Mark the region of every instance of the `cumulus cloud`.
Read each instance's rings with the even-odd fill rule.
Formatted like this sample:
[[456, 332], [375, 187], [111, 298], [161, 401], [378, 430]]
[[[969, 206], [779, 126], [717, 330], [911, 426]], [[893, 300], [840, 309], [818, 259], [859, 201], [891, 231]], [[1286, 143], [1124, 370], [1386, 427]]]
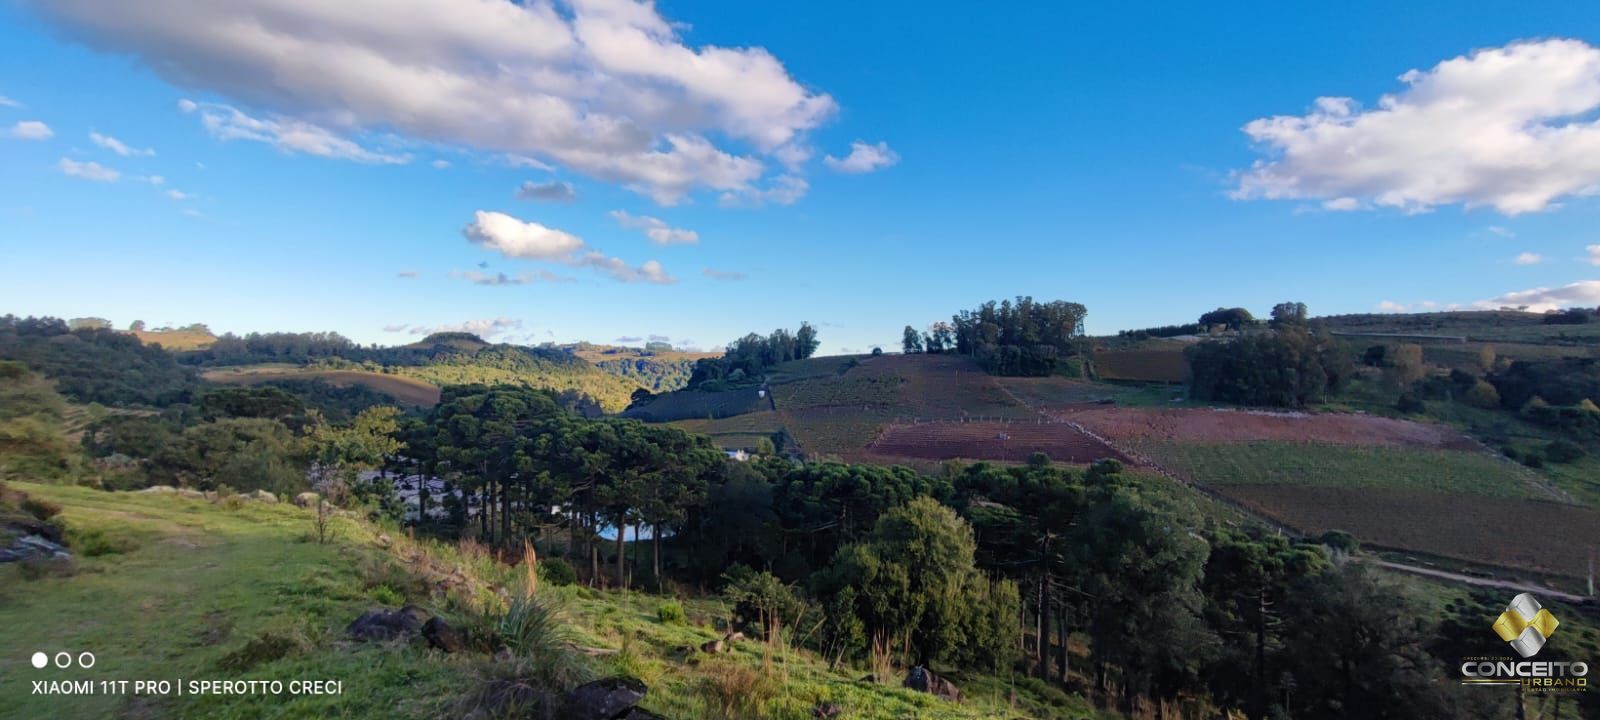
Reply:
[[577, 236], [531, 221], [523, 221], [505, 214], [491, 211], [476, 211], [474, 221], [464, 228], [463, 234], [470, 242], [508, 257], [559, 263], [575, 267], [588, 267], [619, 281], [670, 284], [678, 281], [666, 273], [659, 262], [652, 259], [635, 268], [622, 260], [591, 249]]
[[[617, 182], [669, 205], [698, 187], [730, 192], [751, 184], [765, 172], [763, 159], [799, 142], [837, 110], [833, 98], [797, 83], [778, 59], [762, 48], [689, 47], [653, 4], [626, 0], [526, 0], [354, 0], [326, 3], [297, 0], [154, 0], [137, 4], [74, 0], [34, 0], [28, 4], [49, 21], [98, 49], [132, 55], [171, 82], [220, 94], [244, 105], [347, 134], [384, 129], [416, 139], [549, 160], [602, 180]], [[740, 146], [730, 150], [714, 146], [709, 136]]]
[[1441, 205], [1489, 206], [1506, 215], [1543, 211], [1566, 197], [1600, 193], [1600, 122], [1593, 118], [1600, 105], [1600, 49], [1579, 40], [1553, 39], [1511, 43], [1446, 60], [1427, 70], [1412, 70], [1399, 77], [1405, 88], [1382, 98], [1368, 110], [1349, 97], [1321, 97], [1307, 114], [1275, 116], [1250, 121], [1242, 130], [1269, 155], [1238, 175], [1234, 198], [1311, 199], [1342, 205], [1384, 207], [1419, 213]]
[[1512, 292], [1493, 298], [1473, 303], [1473, 307], [1481, 309], [1493, 309], [1509, 307], [1524, 308], [1532, 312], [1545, 312], [1571, 306], [1589, 306], [1600, 305], [1600, 280], [1587, 280], [1573, 283], [1556, 288], [1541, 287], [1523, 291]]
[[570, 183], [562, 181], [552, 181], [541, 183], [526, 181], [515, 191], [515, 197], [523, 200], [566, 203], [574, 202], [577, 198], [574, 186]]
[[120, 173], [114, 169], [108, 168], [92, 161], [84, 162], [75, 161], [68, 158], [60, 158], [58, 165], [61, 171], [67, 175], [97, 182], [114, 182], [120, 177]]
[[140, 149], [131, 147], [116, 138], [91, 131], [88, 136], [94, 144], [124, 157], [154, 156], [156, 152], [152, 149]]
[[649, 239], [657, 245], [688, 244], [698, 244], [699, 237], [696, 231], [680, 228], [675, 228], [659, 218], [648, 216], [634, 216], [622, 210], [614, 210], [610, 214], [622, 227], [642, 230]]
[[202, 124], [209, 133], [220, 140], [246, 140], [267, 143], [282, 151], [371, 164], [404, 164], [410, 161], [410, 155], [385, 153], [372, 150], [313, 123], [286, 118], [256, 118], [230, 106], [213, 103], [198, 103], [186, 100], [181, 107], [187, 112], [199, 111]]
[[855, 174], [866, 173], [891, 166], [897, 163], [900, 158], [885, 142], [870, 144], [860, 140], [852, 141], [850, 153], [842, 159], [829, 155], [824, 158], [824, 164], [839, 172]]
[[46, 140], [51, 138], [54, 134], [47, 124], [40, 121], [19, 121], [6, 131], [6, 136], [14, 139], [25, 140]]
[[453, 271], [448, 275], [454, 279], [464, 280], [477, 285], [488, 286], [500, 286], [525, 285], [537, 282], [545, 282], [562, 283], [575, 281], [575, 279], [558, 275], [547, 270], [538, 270], [519, 273], [515, 275], [508, 275], [504, 272], [488, 273], [477, 271]]
[[742, 280], [747, 277], [746, 273], [735, 271], [731, 271], [719, 270], [711, 268], [704, 268], [701, 273], [706, 277], [714, 280], [733, 281]]
[[1544, 259], [1542, 255], [1530, 252], [1522, 252], [1513, 259], [1516, 265], [1535, 265], [1541, 263]]

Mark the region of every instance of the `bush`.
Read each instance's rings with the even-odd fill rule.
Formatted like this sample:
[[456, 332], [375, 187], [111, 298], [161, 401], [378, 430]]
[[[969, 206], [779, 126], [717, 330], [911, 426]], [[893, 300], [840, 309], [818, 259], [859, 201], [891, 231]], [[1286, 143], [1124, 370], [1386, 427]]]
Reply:
[[390, 607], [402, 607], [405, 603], [405, 599], [401, 592], [386, 584], [381, 584], [372, 588], [370, 592], [371, 597], [377, 602], [382, 605]]
[[675, 625], [682, 625], [687, 623], [687, 617], [685, 611], [681, 604], [676, 601], [667, 601], [660, 606], [657, 613], [659, 621], [664, 624]]
[[1500, 407], [1501, 401], [1500, 395], [1493, 385], [1483, 380], [1477, 380], [1465, 394], [1464, 401], [1469, 405], [1480, 408], [1491, 409]]
[[1557, 440], [1548, 444], [1545, 449], [1545, 457], [1552, 462], [1564, 464], [1574, 462], [1584, 457], [1586, 453], [1583, 448], [1576, 444], [1565, 440]]
[[1401, 394], [1396, 404], [1396, 408], [1401, 412], [1409, 414], [1421, 413], [1426, 410], [1426, 404], [1415, 394], [1410, 392]]
[[543, 580], [547, 583], [557, 586], [565, 586], [575, 584], [578, 579], [576, 570], [569, 562], [556, 556], [540, 560], [540, 573]]
[[1515, 448], [1509, 445], [1505, 445], [1501, 449], [1502, 454], [1506, 457], [1514, 461], [1520, 461], [1521, 457], [1521, 453]]
[[1534, 451], [1527, 451], [1522, 458], [1522, 463], [1529, 468], [1542, 468], [1544, 465], [1544, 458]]
[[47, 521], [59, 514], [63, 510], [59, 504], [46, 500], [24, 496], [20, 503], [20, 509], [41, 521]]

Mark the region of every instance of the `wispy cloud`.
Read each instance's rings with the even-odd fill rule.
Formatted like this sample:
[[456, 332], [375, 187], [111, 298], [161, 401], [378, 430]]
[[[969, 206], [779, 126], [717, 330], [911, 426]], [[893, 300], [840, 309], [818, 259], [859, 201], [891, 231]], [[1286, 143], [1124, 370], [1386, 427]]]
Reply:
[[671, 227], [668, 223], [658, 218], [649, 216], [634, 216], [622, 210], [614, 210], [610, 214], [622, 227], [641, 230], [654, 243], [662, 246], [676, 244], [698, 244], [699, 234], [692, 230]]
[[546, 270], [531, 271], [519, 273], [515, 275], [508, 275], [504, 272], [488, 273], [477, 271], [463, 271], [458, 270], [450, 272], [449, 276], [454, 279], [464, 280], [473, 284], [484, 286], [504, 286], [525, 285], [537, 282], [562, 283], [575, 282], [574, 278], [561, 276]]
[[852, 174], [868, 173], [895, 165], [900, 159], [899, 155], [890, 148], [886, 142], [871, 144], [861, 140], [857, 140], [852, 143], [850, 152], [842, 159], [829, 155], [824, 158], [824, 164], [835, 171]]
[[577, 198], [576, 190], [572, 184], [564, 181], [552, 181], [541, 183], [526, 181], [519, 186], [514, 195], [521, 200], [564, 203], [574, 202]]
[[415, 279], [420, 277], [420, 272], [413, 270], [405, 270], [397, 273], [397, 277], [405, 279]]
[[185, 99], [180, 102], [180, 109], [187, 113], [199, 112], [202, 124], [209, 133], [221, 140], [246, 140], [270, 144], [285, 152], [306, 154], [326, 158], [341, 159], [370, 164], [404, 164], [410, 161], [410, 155], [388, 153], [372, 150], [322, 127], [308, 122], [286, 118], [255, 118], [230, 106], [213, 103], [200, 103]]
[[60, 158], [58, 166], [63, 173], [70, 176], [97, 182], [115, 182], [120, 176], [120, 172], [91, 161], [81, 162], [66, 158]]
[[1522, 252], [1514, 258], [1514, 263], [1518, 265], [1535, 265], [1540, 263], [1544, 260], [1543, 256], [1537, 253], [1527, 252]]
[[157, 153], [152, 149], [140, 149], [131, 147], [116, 138], [91, 131], [89, 135], [90, 140], [96, 145], [111, 151], [120, 156], [127, 157], [142, 157], [153, 156]]

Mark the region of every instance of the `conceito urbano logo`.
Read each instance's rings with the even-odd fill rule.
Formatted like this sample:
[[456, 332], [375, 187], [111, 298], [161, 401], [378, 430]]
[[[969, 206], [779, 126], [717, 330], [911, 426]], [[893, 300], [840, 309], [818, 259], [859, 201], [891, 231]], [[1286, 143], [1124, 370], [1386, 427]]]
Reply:
[[1529, 593], [1521, 593], [1515, 597], [1493, 624], [1492, 629], [1524, 658], [1532, 657], [1538, 653], [1553, 634], [1559, 624], [1555, 617]]
[[1588, 664], [1580, 661], [1527, 661], [1540, 652], [1554, 633], [1559, 623], [1551, 612], [1544, 608], [1529, 592], [1516, 595], [1492, 625], [1493, 632], [1511, 646], [1524, 660], [1518, 661], [1505, 657], [1466, 657], [1460, 668], [1464, 684], [1481, 685], [1515, 684], [1534, 692], [1580, 692], [1587, 689]]

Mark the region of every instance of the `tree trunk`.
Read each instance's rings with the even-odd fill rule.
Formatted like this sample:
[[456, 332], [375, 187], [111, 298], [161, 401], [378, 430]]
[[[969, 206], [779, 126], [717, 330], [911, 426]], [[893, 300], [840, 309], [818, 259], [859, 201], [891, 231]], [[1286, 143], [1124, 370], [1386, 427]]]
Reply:
[[1040, 584], [1038, 615], [1037, 646], [1036, 650], [1039, 664], [1039, 677], [1047, 681], [1051, 678], [1050, 665], [1050, 597], [1047, 591], [1050, 575], [1046, 573]]
[[1255, 629], [1256, 639], [1253, 686], [1252, 693], [1252, 707], [1250, 713], [1251, 720], [1262, 720], [1265, 716], [1266, 683], [1264, 678], [1265, 668], [1265, 650], [1266, 612], [1265, 589], [1258, 587], [1257, 598], [1257, 607]]
[[1060, 680], [1063, 687], [1069, 685], [1069, 653], [1068, 640], [1069, 636], [1070, 608], [1063, 601], [1060, 605], [1060, 615], [1058, 619], [1058, 634], [1060, 645], [1059, 653], [1060, 671]]
[[661, 582], [661, 541], [659, 527], [652, 524], [653, 566], [653, 577], [659, 589]]
[[616, 534], [617, 558], [617, 580], [620, 588], [627, 590], [625, 552], [625, 537], [627, 528], [627, 524], [622, 522], [618, 522], [615, 528]]

